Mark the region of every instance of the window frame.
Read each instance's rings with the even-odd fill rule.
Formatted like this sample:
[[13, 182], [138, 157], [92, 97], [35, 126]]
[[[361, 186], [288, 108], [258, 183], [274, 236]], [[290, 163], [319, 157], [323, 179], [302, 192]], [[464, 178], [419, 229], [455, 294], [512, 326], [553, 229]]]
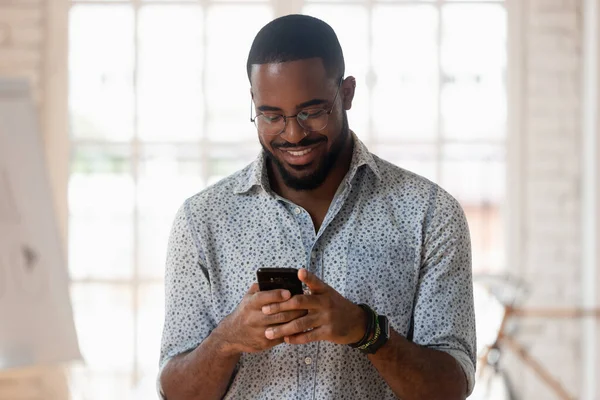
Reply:
[[[69, 133], [68, 94], [69, 81], [68, 68], [68, 21], [70, 7], [75, 4], [133, 4], [135, 16], [134, 28], [137, 33], [138, 9], [146, 4], [200, 4], [206, 7], [213, 3], [228, 4], [252, 4], [247, 1], [228, 1], [206, 0], [188, 1], [170, 0], [158, 1], [124, 0], [108, 1], [56, 0], [47, 3], [45, 59], [41, 115], [45, 145], [52, 185], [54, 189], [56, 210], [61, 230], [67, 247], [67, 230], [69, 215], [67, 194], [70, 175], [70, 150], [82, 143], [71, 138]], [[523, 5], [519, 0], [473, 1], [452, 1], [459, 4], [477, 4], [504, 3], [507, 11], [507, 133], [503, 142], [506, 149], [506, 177], [505, 238], [507, 271], [518, 269], [523, 259], [522, 241], [524, 224], [522, 220], [524, 188], [521, 172], [523, 167], [523, 124], [522, 115], [523, 99], [521, 95], [523, 88]], [[275, 16], [297, 13], [301, 13], [306, 0], [269, 0]], [[133, 279], [127, 283], [133, 287], [133, 312], [137, 315], [140, 284], [149, 280], [139, 280], [138, 255], [134, 249], [134, 270]], [[138, 182], [137, 170], [140, 160], [140, 140], [136, 136], [131, 141], [134, 182]], [[134, 387], [142, 378], [136, 348], [134, 352], [132, 380]], [[440, 177], [443, 145], [441, 135], [437, 133], [436, 150], [437, 173]], [[113, 283], [124, 284], [122, 280], [116, 281], [96, 279], [83, 279], [76, 283]], [[208, 151], [210, 144], [203, 140], [199, 142], [203, 149], [203, 163], [209, 163]], [[363, 0], [355, 3], [365, 4], [370, 13], [377, 0]], [[134, 246], [138, 244], [139, 236], [137, 223], [134, 223]], [[436, 0], [427, 3], [442, 7], [447, 0]], [[398, 3], [407, 4], [424, 4], [418, 0], [405, 0]], [[334, 0], [318, 2], [335, 5], [344, 4]], [[367, 90], [372, 91], [372, 82], [367, 78]], [[135, 222], [140, 219], [136, 208], [134, 214]], [[134, 93], [137, 78], [134, 72]], [[206, 164], [202, 171], [209, 171]], [[136, 51], [139, 43], [136, 35]], [[137, 103], [133, 109], [137, 115]], [[137, 53], [135, 67], [137, 71]]]

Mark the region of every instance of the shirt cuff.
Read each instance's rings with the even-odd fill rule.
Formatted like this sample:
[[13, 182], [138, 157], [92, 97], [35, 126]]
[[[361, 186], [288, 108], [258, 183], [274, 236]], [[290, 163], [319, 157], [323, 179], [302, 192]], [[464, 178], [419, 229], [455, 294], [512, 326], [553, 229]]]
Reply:
[[461, 350], [453, 349], [447, 349], [435, 348], [439, 351], [442, 351], [452, 356], [458, 363], [461, 367], [465, 375], [467, 382], [467, 397], [472, 393], [475, 383], [475, 369], [473, 364], [469, 357]]

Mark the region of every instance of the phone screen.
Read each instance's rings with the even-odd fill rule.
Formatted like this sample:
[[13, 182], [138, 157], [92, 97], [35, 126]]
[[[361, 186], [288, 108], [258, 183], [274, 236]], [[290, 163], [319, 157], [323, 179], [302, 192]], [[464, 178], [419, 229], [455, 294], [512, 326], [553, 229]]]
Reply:
[[257, 278], [260, 290], [263, 291], [279, 289], [284, 289], [289, 290], [292, 295], [303, 294], [303, 288], [302, 283], [298, 278], [298, 270], [293, 268], [261, 268], [257, 270]]

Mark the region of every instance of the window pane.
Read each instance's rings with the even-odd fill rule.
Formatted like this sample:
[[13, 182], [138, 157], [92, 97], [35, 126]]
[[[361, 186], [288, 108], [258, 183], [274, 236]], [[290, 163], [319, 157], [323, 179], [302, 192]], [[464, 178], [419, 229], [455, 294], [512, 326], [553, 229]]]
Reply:
[[97, 216], [71, 216], [69, 222], [69, 270], [73, 280], [90, 278], [102, 279], [122, 279], [131, 278], [133, 271], [133, 234], [132, 219], [120, 217], [107, 217], [99, 215]]
[[185, 199], [195, 194], [204, 188], [203, 180], [202, 149], [199, 144], [186, 145], [150, 145], [142, 146], [139, 170], [138, 197], [138, 206], [140, 214], [146, 216], [166, 216], [171, 218]]
[[130, 374], [122, 373], [106, 373], [92, 372], [84, 367], [70, 367], [69, 381], [71, 400], [104, 400], [108, 399], [131, 400], [137, 400], [132, 397], [132, 380]]
[[203, 52], [202, 39], [203, 25], [202, 10], [200, 6], [171, 5], [153, 5], [142, 7], [139, 16], [139, 78], [138, 93], [139, 115], [139, 135], [142, 140], [157, 141], [199, 140], [201, 136], [203, 104], [202, 99], [202, 62]]
[[123, 285], [72, 283], [71, 292], [74, 310], [74, 317], [83, 356], [89, 366], [87, 369], [93, 372], [131, 373], [133, 369], [133, 327], [132, 292], [130, 287]]
[[92, 146], [78, 146], [74, 148], [69, 189], [70, 214], [69, 249], [69, 267], [73, 279], [93, 278], [125, 278], [131, 276], [133, 261], [133, 231], [131, 223], [133, 221], [134, 185], [130, 171], [129, 148], [125, 146], [112, 147]]
[[373, 67], [377, 77], [374, 89], [372, 110], [374, 133], [378, 138], [417, 138], [421, 140], [435, 137], [437, 132], [438, 64], [437, 49], [438, 14], [435, 8], [427, 5], [417, 6], [375, 6], [373, 13]]
[[468, 77], [449, 78], [444, 84], [441, 94], [443, 129], [443, 135], [447, 137], [464, 140], [477, 139], [500, 139], [506, 133], [506, 100], [504, 83], [497, 81], [478, 81], [477, 78], [472, 79]]
[[209, 170], [208, 185], [212, 184], [245, 167], [255, 159], [259, 153], [260, 149], [258, 142], [258, 138], [255, 146], [246, 146], [243, 148], [238, 150], [222, 146], [220, 147], [214, 147], [211, 151], [209, 161]]
[[216, 5], [209, 8], [207, 19], [207, 75], [206, 79], [207, 87], [206, 94], [208, 114], [207, 119], [207, 132], [211, 140], [233, 142], [254, 138], [256, 134], [255, 126], [249, 121], [251, 104], [250, 87], [246, 70], [247, 57], [252, 41], [262, 26], [268, 22], [272, 16], [271, 8], [266, 5]]
[[473, 267], [475, 271], [500, 272], [504, 266], [505, 259], [504, 252], [504, 239], [503, 204], [505, 204], [505, 150], [503, 146], [483, 145], [449, 145], [444, 148], [444, 155], [442, 167], [442, 186], [460, 201], [465, 211], [470, 226], [473, 256]]
[[366, 139], [369, 134], [368, 130], [369, 116], [369, 99], [370, 95], [367, 83], [367, 76], [369, 68], [368, 25], [368, 13], [366, 7], [357, 5], [327, 5], [309, 4], [303, 8], [303, 13], [323, 20], [333, 27], [343, 49], [345, 62], [345, 76], [354, 76], [357, 81], [356, 94], [353, 101], [352, 108], [347, 112], [351, 129], [363, 138]]
[[500, 204], [483, 203], [479, 205], [464, 204], [463, 207], [468, 222], [471, 237], [472, 253], [472, 262], [474, 273], [502, 273], [505, 269], [504, 220], [504, 215]]
[[103, 139], [115, 141], [127, 141], [133, 136], [133, 65], [134, 53], [133, 10], [130, 6], [114, 5], [97, 6], [87, 5], [72, 6], [70, 17], [69, 61], [70, 79], [69, 99], [72, 136], [77, 139]]
[[504, 135], [506, 124], [505, 72], [506, 66], [506, 10], [500, 5], [462, 5], [444, 6], [442, 17], [443, 32], [442, 51], [442, 67], [444, 74], [442, 93], [442, 106], [443, 132], [446, 136], [463, 139], [474, 138], [498, 138]]
[[[93, 216], [101, 215], [128, 216], [132, 215], [134, 202], [134, 186], [131, 174], [130, 148], [126, 146], [89, 146], [79, 145], [74, 148], [71, 165], [71, 173], [69, 185], [69, 206], [71, 214]], [[111, 196], [116, 192], [120, 196]]]
[[505, 147], [498, 145], [486, 145], [467, 144], [463, 145], [445, 145], [444, 150], [442, 168], [442, 186], [457, 198], [464, 204], [478, 204], [484, 202], [499, 204], [505, 202]]
[[162, 330], [164, 319], [164, 286], [161, 284], [142, 284], [139, 291], [138, 304], [137, 326], [138, 332], [137, 340], [138, 350], [137, 362], [143, 372], [147, 374], [158, 372], [158, 363]]
[[[427, 3], [427, 2], [432, 3], [440, 1], [449, 1], [447, 0], [376, 0], [377, 2], [386, 3], [400, 3], [405, 2], [412, 3], [416, 1], [418, 2], [422, 2]], [[476, 1], [478, 0], [473, 0]], [[467, 0], [469, 1], [471, 0]]]
[[164, 266], [169, 233], [174, 219], [175, 213], [185, 200], [203, 189], [204, 185], [202, 176], [201, 147], [196, 144], [192, 145], [169, 146], [165, 145], [151, 145], [143, 146], [139, 171], [138, 198], [139, 215], [138, 222], [138, 248], [139, 272], [142, 278], [162, 278], [164, 274]]
[[[307, 4], [308, 3], [334, 3], [332, 2], [339, 3], [363, 3], [366, 1], [364, 0], [317, 0], [305, 0]], [[309, 5], [310, 8], [313, 5]], [[308, 13], [311, 15], [313, 14]]]
[[506, 9], [500, 5], [470, 5], [445, 5], [442, 10], [442, 69], [449, 74], [498, 74], [506, 68]]
[[[458, 2], [465, 3], [469, 2], [480, 3], [497, 3], [501, 4], [505, 2], [505, 0], [441, 0], [449, 3]], [[432, 0], [434, 1], [436, 0]]]
[[177, 208], [167, 210], [173, 213], [173, 217], [157, 216], [141, 216], [138, 220], [138, 247], [137, 247], [140, 277], [146, 279], [163, 279], [164, 277], [168, 241], [170, 232], [174, 219], [174, 214]]

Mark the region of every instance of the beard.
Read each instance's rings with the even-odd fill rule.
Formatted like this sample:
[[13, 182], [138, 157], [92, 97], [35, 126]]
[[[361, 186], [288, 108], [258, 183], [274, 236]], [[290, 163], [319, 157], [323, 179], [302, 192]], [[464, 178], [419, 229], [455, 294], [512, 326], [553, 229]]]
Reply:
[[[298, 176], [289, 171], [283, 163], [260, 141], [264, 153], [270, 163], [276, 167], [285, 185], [292, 190], [301, 191], [308, 191], [313, 190], [321, 186], [326, 179], [344, 149], [344, 145], [350, 136], [350, 132], [349, 127], [346, 110], [342, 110], [342, 126], [340, 134], [336, 137], [332, 143], [331, 148], [321, 159], [315, 161], [317, 164], [315, 170], [307, 174]], [[280, 148], [292, 149], [296, 147], [308, 146], [315, 143], [328, 140], [324, 135], [316, 139], [305, 138], [296, 145], [292, 146], [277, 146]], [[301, 166], [289, 165], [289, 167], [295, 171], [300, 172], [307, 170], [311, 167], [311, 164]]]

